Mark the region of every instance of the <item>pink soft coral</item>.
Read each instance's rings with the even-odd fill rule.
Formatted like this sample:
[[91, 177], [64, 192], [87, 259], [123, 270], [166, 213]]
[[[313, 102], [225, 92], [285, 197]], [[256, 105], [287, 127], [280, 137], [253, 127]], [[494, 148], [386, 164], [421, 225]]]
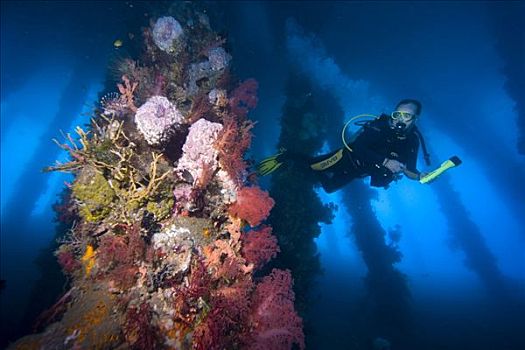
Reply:
[[298, 345], [301, 350], [305, 348], [302, 320], [297, 314], [294, 309], [294, 294], [292, 288], [292, 279], [290, 271], [286, 271], [274, 269], [270, 275], [265, 277], [262, 282], [258, 284], [253, 296], [250, 319], [251, 331], [245, 338], [246, 347], [250, 349], [264, 350], [267, 349], [277, 350], [282, 349], [291, 349], [294, 343]]
[[242, 236], [243, 244], [242, 252], [245, 259], [248, 263], [254, 264], [255, 269], [259, 269], [277, 255], [280, 250], [277, 242], [277, 238], [271, 234], [272, 230], [268, 225], [258, 230], [250, 231]]
[[267, 218], [271, 210], [275, 203], [273, 199], [269, 196], [268, 192], [262, 190], [256, 186], [251, 187], [243, 187], [237, 194], [237, 201], [230, 206], [230, 214], [238, 217], [248, 222], [252, 226], [258, 226], [263, 220]]

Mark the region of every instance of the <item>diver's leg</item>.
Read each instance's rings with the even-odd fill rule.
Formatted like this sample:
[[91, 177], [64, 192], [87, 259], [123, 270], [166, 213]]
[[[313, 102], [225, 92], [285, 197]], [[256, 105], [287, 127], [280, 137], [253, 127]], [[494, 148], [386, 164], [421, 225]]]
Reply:
[[331, 151], [331, 152], [326, 154], [320, 155], [313, 157], [309, 157], [310, 166], [311, 165], [312, 165], [328, 159], [330, 158], [340, 151], [341, 150], [334, 150], [336, 151]]
[[[267, 163], [276, 168], [287, 169], [291, 168], [304, 174], [305, 178], [308, 178], [315, 182], [320, 182], [328, 187], [333, 180], [334, 175], [344, 170], [340, 168], [342, 164], [335, 164], [324, 170], [316, 170], [311, 166], [328, 159], [335, 155], [335, 154], [341, 150], [338, 150], [325, 154], [313, 157], [301, 153], [286, 151], [274, 157], [267, 158], [271, 163]], [[265, 174], [275, 171], [272, 169]]]
[[292, 167], [299, 170], [307, 172], [311, 170], [310, 165], [312, 162], [312, 157], [304, 154], [292, 152], [287, 151], [278, 157], [278, 160], [283, 163], [283, 166], [288, 167]]
[[357, 177], [357, 170], [352, 162], [347, 157], [349, 156], [341, 149], [313, 158], [312, 159], [310, 168], [316, 179], [327, 193], [331, 193], [339, 189], [348, 183], [356, 177]]
[[357, 177], [356, 175], [350, 172], [331, 173], [327, 171], [319, 172], [318, 179], [326, 193], [331, 193], [336, 191], [340, 189], [346, 185]]

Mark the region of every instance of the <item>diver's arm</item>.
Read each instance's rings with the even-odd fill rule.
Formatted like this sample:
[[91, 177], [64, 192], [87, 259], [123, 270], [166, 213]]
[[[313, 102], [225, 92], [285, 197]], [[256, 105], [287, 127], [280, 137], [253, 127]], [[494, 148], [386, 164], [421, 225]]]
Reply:
[[406, 169], [403, 171], [405, 175], [409, 178], [413, 180], [419, 181], [421, 177], [421, 173], [417, 172], [413, 172], [407, 169]]

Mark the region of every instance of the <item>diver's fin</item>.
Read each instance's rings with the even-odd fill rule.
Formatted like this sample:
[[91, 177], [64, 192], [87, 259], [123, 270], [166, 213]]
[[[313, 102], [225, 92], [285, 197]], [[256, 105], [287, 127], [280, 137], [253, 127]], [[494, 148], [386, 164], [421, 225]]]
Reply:
[[258, 164], [257, 169], [257, 174], [260, 176], [265, 176], [270, 174], [276, 170], [283, 164], [282, 160], [279, 160], [279, 156], [281, 156], [284, 152], [284, 150], [281, 150], [280, 152], [274, 155], [264, 159]]
[[462, 162], [459, 157], [455, 156], [454, 156], [442, 163], [440, 167], [429, 173], [420, 179], [419, 182], [423, 184], [428, 183], [434, 180], [441, 175], [447, 170], [456, 166], [460, 165]]
[[268, 158], [264, 160], [258, 165], [257, 170], [258, 175], [263, 176], [264, 176], [268, 175], [279, 168], [282, 164], [282, 162], [279, 162], [276, 157], [272, 157], [274, 158]]

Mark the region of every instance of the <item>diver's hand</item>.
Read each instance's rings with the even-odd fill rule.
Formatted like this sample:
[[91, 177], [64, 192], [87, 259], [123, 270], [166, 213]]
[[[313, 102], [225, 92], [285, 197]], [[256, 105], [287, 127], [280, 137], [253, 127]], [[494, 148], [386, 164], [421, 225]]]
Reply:
[[390, 159], [385, 159], [385, 162], [384, 160], [383, 165], [395, 174], [402, 172], [405, 168], [405, 165], [402, 163], [396, 160]]
[[429, 174], [429, 172], [421, 172], [419, 175], [419, 179], [417, 180], [420, 180]]

